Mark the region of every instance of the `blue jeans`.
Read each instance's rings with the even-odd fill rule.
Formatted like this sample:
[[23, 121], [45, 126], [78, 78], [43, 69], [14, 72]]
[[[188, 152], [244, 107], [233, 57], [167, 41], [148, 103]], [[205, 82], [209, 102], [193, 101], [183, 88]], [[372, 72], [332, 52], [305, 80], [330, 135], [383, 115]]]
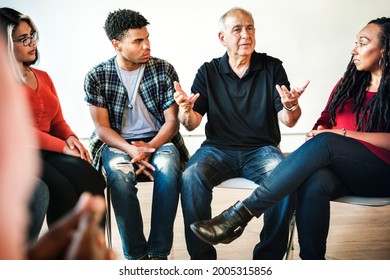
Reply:
[[107, 182], [111, 189], [111, 198], [122, 243], [123, 252], [126, 259], [140, 259], [146, 256], [164, 257], [169, 256], [173, 241], [173, 230], [174, 220], [176, 216], [179, 196], [178, 183], [178, 178], [180, 171], [180, 156], [178, 150], [171, 142], [158, 148], [151, 158], [151, 164], [157, 169], [153, 174], [154, 179], [151, 220], [151, 228], [148, 240], [147, 242], [143, 230], [143, 221], [139, 201], [137, 197], [137, 182], [135, 174], [135, 166], [130, 162], [131, 158], [124, 152], [115, 148], [107, 147], [102, 151], [102, 161], [107, 177]]
[[28, 236], [28, 241], [31, 242], [37, 239], [41, 230], [44, 220], [48, 208], [49, 202], [49, 191], [48, 187], [42, 180], [38, 179], [33, 193], [29, 205], [30, 219], [29, 223]]
[[[187, 249], [190, 255], [191, 259], [217, 259], [216, 251], [214, 247], [201, 241], [190, 229], [190, 224], [200, 220], [211, 219], [211, 204], [213, 187], [226, 180], [237, 177], [243, 177], [253, 181], [258, 184], [265, 180], [270, 173], [283, 158], [283, 155], [279, 149], [271, 146], [267, 146], [257, 149], [248, 151], [222, 150], [214, 147], [206, 146], [201, 146], [190, 159], [185, 168], [180, 178], [181, 200], [185, 226], [185, 234]], [[287, 198], [269, 210], [265, 216], [261, 243], [255, 248], [256, 258], [264, 258], [281, 259], [286, 251], [289, 230], [289, 223], [293, 208], [293, 202], [292, 196]], [[267, 252], [270, 248], [273, 252]]]
[[279, 164], [267, 179], [260, 184], [248, 198], [242, 202], [258, 217], [269, 207], [287, 195], [296, 191], [297, 197], [296, 214], [300, 248], [300, 258], [305, 259], [325, 259], [326, 241], [329, 227], [330, 201], [344, 195], [373, 196], [390, 196], [389, 184], [390, 180], [390, 166], [370, 152], [364, 145], [354, 139], [331, 133], [322, 133], [309, 140]]

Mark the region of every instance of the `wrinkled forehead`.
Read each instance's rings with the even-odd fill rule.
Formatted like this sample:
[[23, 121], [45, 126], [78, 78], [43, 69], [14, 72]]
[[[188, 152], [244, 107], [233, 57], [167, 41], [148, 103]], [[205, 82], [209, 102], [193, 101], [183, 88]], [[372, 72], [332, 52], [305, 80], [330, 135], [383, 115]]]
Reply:
[[251, 15], [244, 11], [238, 10], [234, 10], [236, 11], [231, 11], [230, 13], [226, 15], [225, 20], [225, 25], [226, 27], [230, 26], [234, 26], [238, 25], [245, 26], [251, 25], [254, 26], [254, 21]]

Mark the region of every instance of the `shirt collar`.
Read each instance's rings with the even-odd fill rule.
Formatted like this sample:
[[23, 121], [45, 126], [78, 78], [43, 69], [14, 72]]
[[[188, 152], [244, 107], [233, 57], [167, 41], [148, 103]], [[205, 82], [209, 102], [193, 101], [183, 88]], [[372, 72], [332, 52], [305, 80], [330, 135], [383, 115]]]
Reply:
[[[251, 56], [250, 66], [249, 67], [249, 71], [247, 72], [252, 72], [260, 70], [263, 68], [262, 56], [258, 53], [255, 51], [254, 51]], [[227, 74], [231, 72], [231, 68], [228, 62], [229, 57], [227, 53], [228, 52], [225, 52], [220, 61], [220, 65], [219, 69], [220, 73], [224, 73]]]

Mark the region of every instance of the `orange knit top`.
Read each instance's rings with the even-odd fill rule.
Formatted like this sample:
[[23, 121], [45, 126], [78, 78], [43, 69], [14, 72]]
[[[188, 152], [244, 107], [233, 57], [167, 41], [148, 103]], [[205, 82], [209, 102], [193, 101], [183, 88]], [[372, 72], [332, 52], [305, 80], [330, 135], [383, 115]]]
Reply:
[[37, 89], [35, 90], [27, 86], [24, 87], [28, 96], [29, 104], [30, 104], [33, 116], [33, 122], [36, 128], [39, 142], [39, 148], [43, 150], [47, 150], [62, 153], [66, 144], [65, 141], [68, 137], [72, 135], [76, 136], [64, 119], [60, 103], [53, 83], [49, 75], [45, 72], [34, 68], [30, 68], [36, 76], [38, 84]]

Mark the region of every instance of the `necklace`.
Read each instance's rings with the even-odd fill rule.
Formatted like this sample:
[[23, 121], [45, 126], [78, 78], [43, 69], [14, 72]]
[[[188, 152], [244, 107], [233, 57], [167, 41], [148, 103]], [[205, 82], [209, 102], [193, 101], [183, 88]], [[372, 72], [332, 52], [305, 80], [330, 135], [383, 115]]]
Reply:
[[129, 107], [132, 111], [133, 107], [133, 100], [135, 97], [137, 92], [136, 91], [138, 83], [139, 76], [140, 76], [141, 69], [142, 65], [138, 70], [136, 79], [134, 85], [132, 93], [131, 100], [129, 102]]
[[24, 66], [22, 71], [21, 72], [22, 75], [25, 79], [27, 77], [28, 73], [30, 70], [26, 67]]
[[137, 91], [140, 75], [142, 71], [142, 64], [138, 69], [136, 76], [136, 77], [133, 88], [131, 92], [131, 96], [130, 97], [129, 87], [132, 83], [134, 79], [128, 78], [127, 80], [123, 75], [124, 70], [120, 69], [120, 68], [116, 61], [115, 62], [118, 74], [119, 77], [122, 82], [126, 88], [128, 92], [129, 96], [129, 103], [128, 107], [132, 110], [134, 108], [133, 104], [135, 103], [135, 99], [137, 94], [136, 89]]

